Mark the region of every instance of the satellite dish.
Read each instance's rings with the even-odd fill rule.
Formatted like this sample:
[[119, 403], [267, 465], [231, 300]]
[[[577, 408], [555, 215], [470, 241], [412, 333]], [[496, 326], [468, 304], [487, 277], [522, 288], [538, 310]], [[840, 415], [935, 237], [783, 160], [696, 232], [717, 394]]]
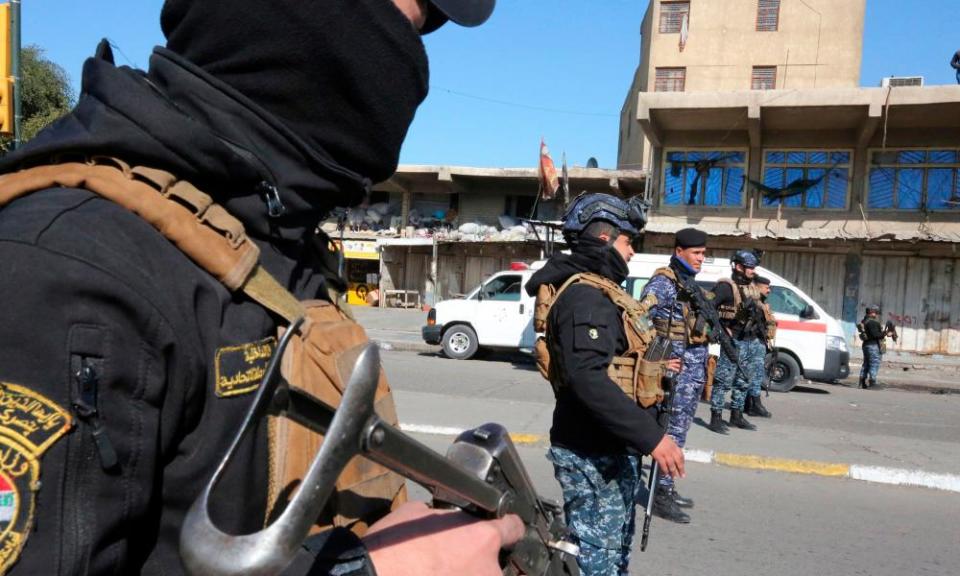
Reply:
[[598, 162], [596, 158], [595, 157], [591, 157], [587, 160], [586, 167], [587, 168], [598, 168]]

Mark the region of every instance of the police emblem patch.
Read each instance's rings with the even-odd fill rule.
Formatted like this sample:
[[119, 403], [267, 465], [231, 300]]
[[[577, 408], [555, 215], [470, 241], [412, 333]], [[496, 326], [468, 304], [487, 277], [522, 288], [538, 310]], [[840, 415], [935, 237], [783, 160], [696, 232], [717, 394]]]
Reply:
[[267, 366], [276, 346], [276, 338], [269, 337], [258, 341], [234, 346], [223, 347], [217, 350], [215, 360], [216, 396], [221, 397], [228, 397], [240, 395], [256, 391], [266, 371]]
[[590, 328], [588, 331], [588, 335], [591, 339], [595, 340], [599, 338], [599, 333], [597, 329], [598, 328]]
[[0, 573], [6, 573], [17, 560], [31, 530], [34, 516], [35, 496], [40, 486], [40, 458], [56, 441], [72, 428], [72, 419], [70, 413], [42, 395], [25, 387], [0, 381]]

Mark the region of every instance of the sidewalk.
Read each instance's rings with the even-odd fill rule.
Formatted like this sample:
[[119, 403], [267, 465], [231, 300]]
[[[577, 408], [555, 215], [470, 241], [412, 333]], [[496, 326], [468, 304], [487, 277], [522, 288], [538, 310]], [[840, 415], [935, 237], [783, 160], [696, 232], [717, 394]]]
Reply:
[[[921, 392], [948, 393], [960, 393], [960, 356], [915, 354], [892, 351], [885, 355], [878, 381], [887, 386]], [[417, 310], [385, 308], [354, 307], [353, 311], [357, 320], [367, 331], [371, 339], [377, 341], [384, 349], [401, 351], [424, 352], [440, 352], [440, 346], [426, 344], [421, 338], [421, 328], [426, 322], [427, 313]], [[857, 348], [851, 350], [851, 376], [843, 382], [848, 385], [857, 383], [862, 361], [862, 352]]]

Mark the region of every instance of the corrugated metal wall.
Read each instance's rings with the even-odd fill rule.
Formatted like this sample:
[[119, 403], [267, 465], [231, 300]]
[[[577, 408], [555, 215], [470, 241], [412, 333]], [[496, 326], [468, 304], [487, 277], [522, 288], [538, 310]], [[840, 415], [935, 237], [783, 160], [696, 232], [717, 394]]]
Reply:
[[859, 310], [871, 302], [881, 306], [884, 321], [891, 320], [896, 324], [900, 333], [900, 341], [895, 344], [888, 341], [888, 346], [896, 350], [956, 354], [960, 353], [960, 275], [955, 258], [940, 258], [864, 256], [861, 277]]
[[481, 223], [489, 225], [496, 225], [498, 222], [498, 217], [504, 213], [506, 200], [504, 194], [492, 194], [488, 195], [472, 194], [460, 194], [460, 200], [459, 221], [461, 224], [466, 223]]
[[[960, 354], [960, 270], [957, 259], [870, 255], [862, 257], [860, 266], [856, 317], [859, 322], [866, 304], [877, 304], [882, 308], [882, 321], [893, 320], [901, 336], [897, 343], [888, 340], [888, 348], [892, 350], [928, 353]], [[846, 255], [787, 252], [766, 252], [763, 265], [792, 282], [813, 298], [830, 314], [838, 319], [842, 319]], [[856, 335], [851, 326], [844, 326], [850, 336]], [[851, 344], [860, 345], [855, 339]]]

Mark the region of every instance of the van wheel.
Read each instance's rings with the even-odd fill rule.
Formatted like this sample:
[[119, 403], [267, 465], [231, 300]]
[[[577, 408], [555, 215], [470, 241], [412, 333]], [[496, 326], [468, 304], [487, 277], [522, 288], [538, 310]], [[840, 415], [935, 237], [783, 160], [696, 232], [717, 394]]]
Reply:
[[772, 354], [769, 354], [766, 359], [765, 366], [770, 366], [765, 377], [768, 383], [769, 390], [779, 392], [787, 392], [794, 388], [798, 383], [800, 378], [800, 368], [797, 362], [791, 355], [782, 352], [777, 356], [777, 361], [774, 365]]
[[478, 349], [477, 337], [475, 331], [467, 325], [461, 324], [456, 324], [445, 331], [441, 343], [444, 352], [449, 358], [461, 360], [468, 359], [475, 355]]

